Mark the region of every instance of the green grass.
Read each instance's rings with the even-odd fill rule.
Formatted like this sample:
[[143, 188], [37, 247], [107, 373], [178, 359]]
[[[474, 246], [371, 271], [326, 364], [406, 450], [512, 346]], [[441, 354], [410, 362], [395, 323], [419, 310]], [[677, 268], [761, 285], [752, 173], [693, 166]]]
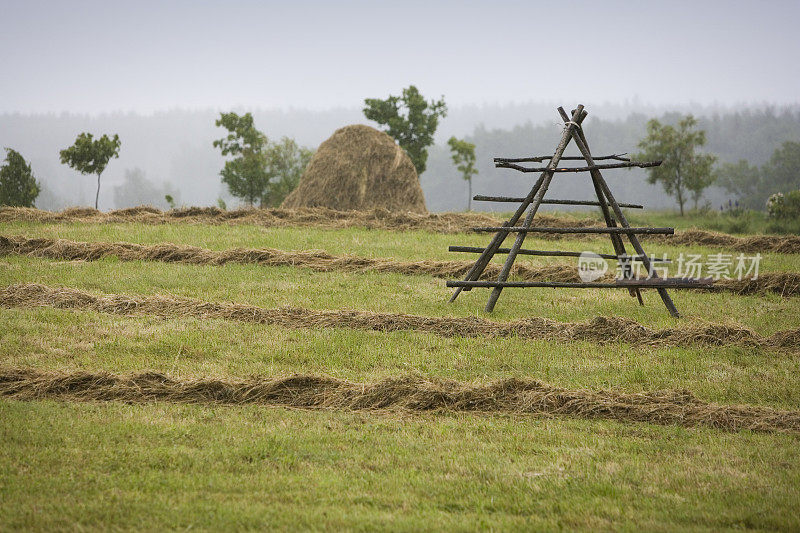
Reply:
[[328, 375], [356, 381], [376, 381], [383, 378], [412, 373], [467, 381], [520, 377], [532, 377], [568, 388], [612, 389], [628, 393], [673, 388], [686, 388], [707, 401], [768, 405], [791, 410], [800, 406], [800, 355], [732, 346], [708, 348], [631, 346], [614, 343], [600, 346], [587, 342], [556, 343], [545, 340], [532, 341], [514, 337], [490, 339], [440, 337], [433, 334], [403, 331], [385, 333], [342, 329], [288, 329], [275, 326], [233, 323], [222, 320], [135, 318], [96, 313], [43, 308], [26, 310], [0, 309], [0, 321], [8, 324], [0, 351], [0, 366], [48, 369], [129, 372], [152, 370], [180, 377], [272, 376], [299, 373]]
[[154, 405], [27, 403], [0, 401], [0, 460], [5, 466], [0, 472], [0, 521], [8, 529], [214, 529], [389, 529], [393, 530], [484, 529], [539, 529], [713, 530], [734, 529], [790, 530], [800, 528], [797, 511], [799, 475], [795, 437], [620, 424], [612, 422], [445, 415], [409, 417], [328, 412], [307, 412], [249, 406], [229, 407]]
[[698, 321], [747, 326], [764, 335], [799, 326], [800, 298], [782, 298], [778, 295], [732, 297], [729, 293], [711, 293], [695, 291], [672, 291], [671, 296], [685, 318], [673, 319], [654, 290], [644, 292], [645, 306], [640, 306], [626, 291], [603, 289], [505, 289], [493, 313], [484, 313], [484, 307], [489, 294], [488, 289], [478, 289], [462, 294], [453, 305], [447, 301], [451, 293], [442, 279], [387, 273], [366, 273], [316, 272], [304, 268], [232, 264], [217, 267], [149, 262], [123, 262], [112, 258], [90, 262], [59, 262], [27, 257], [7, 257], [2, 260], [6, 268], [0, 271], [0, 284], [36, 282], [107, 293], [144, 294], [160, 294], [250, 304], [265, 307], [297, 306], [315, 309], [339, 309], [344, 308], [438, 316], [482, 316], [498, 320], [512, 320], [536, 315], [560, 321], [580, 321], [608, 315], [623, 316], [653, 327], [676, 327]]
[[[572, 419], [466, 415], [408, 415], [302, 411], [251, 406], [210, 406], [97, 404], [0, 401], [0, 529], [386, 529], [399, 530], [448, 529], [797, 530], [800, 484], [799, 436], [695, 429]], [[181, 318], [123, 317], [86, 311], [0, 308], [0, 367], [127, 372], [154, 370], [174, 376], [231, 378], [312, 373], [365, 382], [409, 373], [477, 382], [514, 376], [536, 378], [562, 387], [638, 391], [685, 387], [704, 400], [800, 409], [800, 355], [732, 346], [668, 348], [540, 340], [446, 338], [410, 331], [383, 333], [332, 328], [291, 330], [274, 326]], [[0, 257], [0, 286], [26, 281], [62, 285], [102, 293], [167, 294], [272, 307], [287, 305], [324, 309], [348, 308], [438, 316], [489, 316], [500, 321], [539, 315], [567, 322], [603, 315], [625, 316], [654, 327], [678, 327], [700, 321], [749, 326], [762, 335], [800, 326], [800, 298], [671, 292], [685, 319], [671, 319], [653, 290], [645, 293], [645, 308], [622, 291], [580, 290], [505, 290], [493, 315], [484, 315], [487, 290], [474, 290], [449, 306], [443, 280], [393, 274], [314, 273], [306, 269], [233, 264], [217, 267], [123, 261], [63, 262], [21, 257]], [[409, 260], [452, 259], [446, 244], [485, 244], [487, 236], [378, 231], [186, 225], [1, 224], [0, 233], [88, 240], [191, 244], [218, 250], [236, 246], [306, 249]], [[761, 269], [800, 271], [800, 256], [766, 254]], [[530, 241], [538, 247], [578, 249], [593, 241]]]

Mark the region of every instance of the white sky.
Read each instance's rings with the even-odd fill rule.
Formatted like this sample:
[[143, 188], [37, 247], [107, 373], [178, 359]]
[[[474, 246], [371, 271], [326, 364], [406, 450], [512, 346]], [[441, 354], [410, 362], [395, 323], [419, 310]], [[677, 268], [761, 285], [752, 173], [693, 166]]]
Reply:
[[360, 106], [365, 97], [386, 97], [413, 82], [428, 97], [445, 95], [449, 105], [535, 101], [621, 102], [632, 98], [647, 104], [716, 104], [754, 103], [797, 104], [800, 100], [800, 1], [636, 1], [626, 2], [402, 1], [162, 1], [0, 0], [0, 112], [59, 112], [150, 111], [173, 108], [294, 107], [317, 109]]

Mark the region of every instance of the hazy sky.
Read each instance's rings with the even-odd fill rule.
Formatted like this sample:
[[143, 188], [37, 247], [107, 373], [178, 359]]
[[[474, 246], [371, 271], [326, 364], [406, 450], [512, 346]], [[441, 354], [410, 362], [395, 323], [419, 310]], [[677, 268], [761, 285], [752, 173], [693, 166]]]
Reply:
[[282, 1], [69, 1], [0, 0], [0, 111], [151, 111], [179, 107], [183, 108], [243, 106], [265, 108], [359, 106], [365, 97], [382, 97], [414, 82], [427, 96], [445, 95], [449, 105], [538, 101], [565, 103], [621, 102], [629, 98], [652, 104], [800, 103], [800, 1], [534, 2], [492, 1]]

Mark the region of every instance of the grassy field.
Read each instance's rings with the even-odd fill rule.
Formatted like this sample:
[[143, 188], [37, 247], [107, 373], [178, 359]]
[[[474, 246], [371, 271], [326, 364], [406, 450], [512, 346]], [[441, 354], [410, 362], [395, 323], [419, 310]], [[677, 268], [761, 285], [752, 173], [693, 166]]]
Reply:
[[[800, 464], [798, 434], [760, 433], [560, 417], [552, 418], [491, 414], [311, 411], [260, 406], [95, 403], [0, 400], [0, 529], [391, 529], [395, 530], [448, 529], [799, 530]], [[363, 383], [408, 374], [480, 383], [508, 377], [530, 377], [564, 388], [634, 392], [685, 388], [702, 400], [800, 410], [800, 352], [730, 345], [674, 347], [506, 338], [445, 337], [414, 331], [377, 332], [334, 328], [293, 328], [183, 317], [121, 316], [82, 310], [0, 307], [0, 367], [64, 371], [160, 372], [175, 378], [235, 378], [300, 374], [327, 375]], [[449, 306], [443, 279], [398, 274], [315, 272], [303, 268], [248, 265], [203, 266], [109, 259], [79, 262], [0, 256], [0, 286], [33, 282], [105, 294], [184, 296], [214, 302], [409, 313], [426, 316], [486, 316], [502, 322], [536, 315], [567, 323], [617, 315], [657, 329], [701, 323], [748, 327], [760, 335], [800, 328], [800, 298], [672, 291], [684, 319], [670, 318], [654, 291], [646, 291], [644, 308], [623, 291], [579, 290], [505, 290], [492, 316], [482, 311], [489, 292], [476, 289]], [[324, 250], [331, 253], [403, 260], [468, 259], [447, 253], [447, 244], [484, 245], [487, 236], [349, 229], [269, 228], [250, 226], [3, 223], [0, 234], [153, 244], [170, 242], [220, 250], [234, 247]], [[800, 254], [763, 254], [762, 271], [800, 272]], [[529, 247], [611, 251], [602, 241], [531, 241]], [[650, 253], [719, 253], [721, 249], [647, 244]]]

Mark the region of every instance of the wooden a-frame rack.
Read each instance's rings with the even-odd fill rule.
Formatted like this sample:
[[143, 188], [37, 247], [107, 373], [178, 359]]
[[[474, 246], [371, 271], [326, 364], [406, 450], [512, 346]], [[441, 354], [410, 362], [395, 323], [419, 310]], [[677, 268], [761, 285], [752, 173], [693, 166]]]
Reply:
[[[642, 208], [641, 205], [617, 203], [600, 170], [635, 167], [646, 168], [660, 165], [661, 161], [637, 162], [621, 155], [592, 157], [581, 125], [587, 115], [583, 105], [578, 105], [569, 117], [561, 106], [558, 111], [564, 122], [562, 136], [553, 156], [540, 156], [521, 158], [494, 158], [496, 167], [514, 169], [525, 173], [539, 172], [540, 176], [526, 197], [511, 197], [476, 195], [473, 200], [519, 203], [519, 207], [508, 221], [498, 227], [477, 227], [474, 231], [496, 233], [486, 248], [458, 246], [450, 246], [449, 251], [477, 253], [481, 254], [462, 281], [447, 281], [447, 286], [457, 288], [449, 301], [454, 301], [462, 291], [469, 291], [474, 287], [485, 287], [493, 289], [485, 308], [491, 313], [504, 287], [607, 288], [625, 288], [643, 304], [640, 288], [655, 288], [671, 315], [678, 317], [679, 313], [667, 292], [667, 288], [707, 288], [711, 283], [711, 279], [673, 278], [659, 278], [651, 265], [658, 260], [646, 254], [637, 236], [643, 234], [674, 234], [674, 228], [631, 227], [620, 208]], [[598, 254], [601, 258], [619, 260], [623, 277], [612, 282], [549, 282], [507, 281], [517, 255], [579, 257], [580, 252], [532, 250], [523, 249], [522, 245], [528, 233], [547, 233], [609, 234], [615, 254]], [[600, 206], [606, 227], [533, 227], [532, 222], [539, 208], [542, 204]], [[597, 201], [569, 200], [544, 200], [545, 195], [555, 174], [569, 172], [589, 172]], [[497, 280], [480, 280], [481, 276], [495, 254], [508, 254]], [[631, 261], [640, 261], [649, 274], [647, 278], [635, 278]], [[570, 141], [574, 141], [582, 156], [563, 156]], [[560, 161], [585, 161], [586, 167], [558, 167]], [[511, 248], [500, 248], [510, 233], [517, 233], [516, 238]], [[627, 255], [622, 235], [627, 237], [636, 254]], [[546, 167], [526, 167], [518, 163], [542, 163], [548, 161]], [[600, 165], [595, 161], [615, 161]]]

